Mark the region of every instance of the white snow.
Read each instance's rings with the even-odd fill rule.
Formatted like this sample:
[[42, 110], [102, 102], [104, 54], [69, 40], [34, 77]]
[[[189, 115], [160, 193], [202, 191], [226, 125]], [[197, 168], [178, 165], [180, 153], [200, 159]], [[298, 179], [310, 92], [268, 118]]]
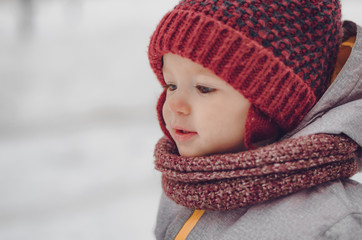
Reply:
[[[152, 239], [161, 187], [159, 173], [153, 169], [153, 148], [161, 133], [158, 126], [154, 107], [161, 89], [148, 64], [147, 49], [149, 38], [164, 13], [176, 4], [176, 0], [129, 1], [121, 0], [33, 0], [33, 11], [21, 10], [21, 0], [1, 0], [0, 5], [0, 198], [0, 239], [8, 240], [107, 239]], [[362, 18], [358, 11], [362, 6], [362, 2], [357, 0], [342, 0], [344, 17], [362, 23]], [[355, 178], [362, 182], [361, 174]]]

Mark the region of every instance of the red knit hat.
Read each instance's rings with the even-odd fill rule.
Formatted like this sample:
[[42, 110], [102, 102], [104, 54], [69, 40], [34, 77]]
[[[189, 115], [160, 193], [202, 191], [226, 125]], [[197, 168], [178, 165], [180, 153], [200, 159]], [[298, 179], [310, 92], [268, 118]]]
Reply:
[[[264, 140], [280, 131], [288, 132], [295, 128], [328, 87], [335, 63], [339, 45], [342, 38], [341, 10], [339, 0], [186, 0], [182, 0], [173, 10], [166, 14], [157, 27], [151, 38], [148, 54], [151, 66], [161, 83], [165, 84], [162, 72], [162, 56], [167, 53], [173, 53], [189, 59], [203, 66], [228, 83], [247, 98], [252, 104], [247, 117], [245, 139], [246, 147], [259, 140]], [[160, 97], [157, 108], [161, 127], [166, 135], [170, 136], [166, 129], [162, 114], [162, 108], [165, 98], [165, 91]]]

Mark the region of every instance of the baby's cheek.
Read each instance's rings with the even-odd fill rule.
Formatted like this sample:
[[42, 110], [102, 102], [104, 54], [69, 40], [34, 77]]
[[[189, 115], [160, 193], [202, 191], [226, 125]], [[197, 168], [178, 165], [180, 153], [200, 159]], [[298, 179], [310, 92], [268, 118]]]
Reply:
[[169, 124], [170, 112], [167, 106], [167, 103], [165, 102], [162, 108], [162, 116], [167, 126]]

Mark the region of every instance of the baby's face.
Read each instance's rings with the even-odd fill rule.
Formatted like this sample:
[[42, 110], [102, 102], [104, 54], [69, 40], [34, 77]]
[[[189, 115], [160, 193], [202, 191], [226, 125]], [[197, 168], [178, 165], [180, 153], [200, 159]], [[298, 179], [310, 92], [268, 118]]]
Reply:
[[237, 152], [245, 149], [244, 142], [245, 124], [248, 111], [250, 107], [250, 102], [231, 86], [214, 74], [200, 65], [180, 56], [169, 53], [163, 56], [163, 73], [166, 84], [167, 92], [166, 99], [163, 108], [163, 117], [166, 123], [166, 127], [177, 145], [180, 155], [185, 156], [202, 156], [217, 153]]

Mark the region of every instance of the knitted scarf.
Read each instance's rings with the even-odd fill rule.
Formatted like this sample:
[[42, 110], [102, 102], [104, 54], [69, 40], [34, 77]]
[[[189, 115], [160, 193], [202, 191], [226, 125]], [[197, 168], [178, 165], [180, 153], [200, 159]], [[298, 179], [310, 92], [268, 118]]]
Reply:
[[348, 138], [338, 135], [317, 134], [291, 139], [287, 139], [280, 142], [256, 149], [238, 153], [220, 154], [198, 157], [185, 157], [178, 155], [177, 146], [166, 137], [160, 139], [155, 148], [155, 159], [156, 169], [162, 172], [162, 183], [165, 194], [175, 202], [186, 207], [194, 209], [217, 210], [228, 210], [248, 206], [293, 193], [297, 191], [315, 186], [325, 182], [341, 178], [348, 178], [357, 172], [357, 153], [358, 145]]

